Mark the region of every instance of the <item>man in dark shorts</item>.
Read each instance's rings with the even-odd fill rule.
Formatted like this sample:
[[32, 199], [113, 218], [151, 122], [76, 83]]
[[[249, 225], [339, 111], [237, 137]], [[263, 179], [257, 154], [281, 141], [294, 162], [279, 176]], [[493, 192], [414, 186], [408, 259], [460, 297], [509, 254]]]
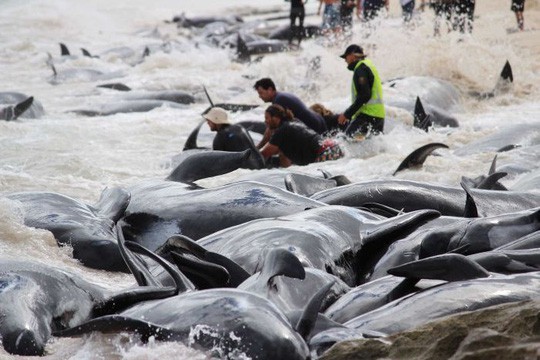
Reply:
[[[305, 2], [304, 0], [284, 0], [286, 1], [290, 1], [291, 5], [290, 12], [290, 25], [289, 44], [292, 44], [293, 39], [296, 37], [299, 45], [301, 41], [303, 36], [303, 24], [305, 16], [305, 10], [304, 6]], [[297, 17], [298, 19], [299, 25], [295, 26]]]
[[345, 132], [347, 136], [355, 138], [362, 138], [367, 135], [382, 133], [384, 128], [385, 109], [383, 101], [383, 96], [382, 83], [377, 70], [371, 60], [367, 59], [362, 49], [359, 45], [353, 44], [349, 46], [341, 56], [347, 63], [347, 68], [353, 72], [351, 91], [352, 104], [338, 117], [338, 124], [343, 125], [348, 124]]
[[[259, 97], [265, 102], [272, 102], [292, 111], [294, 117], [319, 134], [324, 134], [327, 130], [326, 123], [322, 116], [309, 109], [298, 97], [293, 94], [285, 92], [277, 91], [274, 82], [269, 78], [261, 78], [254, 84], [254, 88], [258, 93]], [[259, 149], [270, 139], [270, 132], [268, 128], [258, 146]]]
[[337, 142], [332, 139], [323, 139], [319, 134], [308, 128], [302, 123], [294, 119], [291, 111], [277, 104], [273, 104], [268, 107], [265, 112], [265, 121], [268, 127], [273, 131], [268, 143], [267, 142], [261, 150], [263, 158], [268, 159], [275, 155], [279, 155], [279, 165], [282, 167], [287, 167], [293, 164], [298, 165], [306, 165], [310, 163], [331, 160], [335, 160], [343, 157], [343, 153]]
[[357, 0], [358, 11], [362, 8], [364, 20], [368, 21], [372, 20], [377, 17], [383, 8], [389, 9], [389, 0], [363, 0], [365, 1]]
[[524, 14], [523, 16], [525, 0], [512, 0], [511, 9], [515, 14], [518, 27], [519, 30], [523, 31], [524, 29]]
[[[451, 21], [455, 8], [456, 0], [432, 0], [429, 4], [433, 9], [435, 14], [434, 27], [434, 35], [439, 37], [440, 33], [440, 27], [443, 20], [447, 25], [447, 32], [451, 31]], [[423, 10], [426, 4], [426, 0], [422, 0], [420, 7], [421, 10]]]

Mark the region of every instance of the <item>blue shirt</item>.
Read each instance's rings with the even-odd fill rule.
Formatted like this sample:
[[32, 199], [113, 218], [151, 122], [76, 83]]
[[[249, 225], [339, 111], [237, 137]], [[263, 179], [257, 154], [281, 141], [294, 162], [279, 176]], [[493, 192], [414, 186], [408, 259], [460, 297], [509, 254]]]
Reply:
[[296, 96], [290, 93], [282, 92], [276, 92], [276, 96], [273, 102], [275, 104], [282, 106], [287, 109], [291, 110], [295, 118], [299, 120], [319, 134], [321, 134], [327, 131], [326, 124], [323, 117], [319, 114], [315, 112], [310, 109]]

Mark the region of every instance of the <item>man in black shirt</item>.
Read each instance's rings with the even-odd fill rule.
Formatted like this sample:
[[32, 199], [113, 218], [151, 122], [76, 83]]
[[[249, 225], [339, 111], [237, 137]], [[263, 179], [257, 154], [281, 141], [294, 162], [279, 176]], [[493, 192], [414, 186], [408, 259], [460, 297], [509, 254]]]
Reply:
[[228, 151], [238, 152], [250, 149], [258, 153], [255, 145], [251, 137], [245, 128], [239, 125], [231, 124], [227, 112], [223, 109], [219, 107], [214, 107], [205, 114], [203, 116], [207, 121], [210, 130], [216, 132], [213, 142], [213, 150]]

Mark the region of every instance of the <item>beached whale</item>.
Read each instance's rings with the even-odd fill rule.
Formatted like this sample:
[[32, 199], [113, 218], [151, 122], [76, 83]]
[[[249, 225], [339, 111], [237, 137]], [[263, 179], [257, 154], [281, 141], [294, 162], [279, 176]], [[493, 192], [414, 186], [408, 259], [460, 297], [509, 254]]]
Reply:
[[218, 187], [205, 189], [183, 183], [161, 180], [153, 180], [134, 185], [128, 188], [131, 195], [131, 200], [125, 212], [123, 219], [126, 224], [123, 228], [128, 240], [134, 240], [153, 251], [159, 247], [170, 237], [176, 234], [182, 234], [196, 240], [220, 230], [256, 219], [280, 216], [296, 213], [306, 209], [319, 207], [325, 205], [317, 201], [271, 186], [260, 183], [246, 181], [223, 185]]
[[19, 203], [23, 212], [25, 225], [32, 227], [48, 230], [52, 232], [59, 246], [69, 246], [73, 248], [73, 257], [79, 260], [86, 266], [94, 268], [112, 271], [122, 271], [127, 272], [127, 267], [119, 251], [117, 242], [116, 223], [124, 214], [131, 196], [125, 190], [118, 188], [108, 188], [103, 191], [99, 200], [95, 205], [89, 205], [76, 199], [55, 192], [22, 192], [8, 194], [4, 197]]
[[125, 289], [113, 290], [93, 284], [77, 275], [61, 269], [38, 262], [26, 260], [24, 261], [5, 258], [0, 259], [0, 310], [2, 317], [0, 324], [0, 339], [5, 350], [11, 354], [44, 356], [46, 345], [52, 333], [78, 325], [94, 317], [111, 314], [129, 307], [139, 302], [165, 298], [177, 295], [180, 291], [193, 290], [194, 288], [187, 278], [168, 266], [163, 260], [153, 256], [158, 263], [164, 265], [165, 271], [169, 271], [175, 286], [164, 286], [154, 282], [144, 266], [133, 259], [131, 250], [124, 248], [125, 260], [134, 273], [138, 286]]
[[66, 330], [55, 332], [54, 336], [78, 336], [96, 331], [105, 333], [118, 332], [136, 332], [146, 343], [151, 338], [158, 341], [176, 341], [185, 343], [207, 351], [216, 351], [224, 358], [240, 358], [244, 356], [255, 359], [280, 359], [303, 360], [308, 357], [309, 350], [304, 340], [287, 318], [274, 304], [258, 295], [235, 289], [210, 289], [186, 293], [165, 299], [140, 303], [115, 315], [103, 316]]
[[[392, 180], [372, 180], [355, 183], [321, 191], [315, 194], [310, 198], [332, 205], [343, 205], [355, 207], [360, 207], [367, 203], [379, 203], [405, 212], [422, 209], [433, 209], [439, 211], [442, 215], [455, 216], [463, 216], [466, 212], [467, 192], [462, 188], [405, 180], [390, 179]], [[540, 194], [528, 192], [470, 189], [469, 191], [475, 202], [477, 211], [480, 216], [490, 216], [530, 209], [540, 206]]]
[[31, 96], [17, 92], [0, 92], [0, 119], [5, 120], [14, 120], [18, 118], [27, 118], [32, 119], [39, 118], [44, 115], [44, 109], [42, 104], [38, 100]]

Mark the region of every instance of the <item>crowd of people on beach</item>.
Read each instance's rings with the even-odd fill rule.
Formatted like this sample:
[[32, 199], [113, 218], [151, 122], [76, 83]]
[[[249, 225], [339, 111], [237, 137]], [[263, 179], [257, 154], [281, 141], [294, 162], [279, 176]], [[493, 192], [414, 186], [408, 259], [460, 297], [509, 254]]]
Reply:
[[[353, 27], [353, 14], [356, 13], [356, 17], [363, 22], [370, 22], [385, 12], [389, 11], [390, 0], [319, 0], [317, 15], [322, 15], [322, 30], [324, 34], [339, 34], [350, 35]], [[416, 0], [399, 0], [402, 11], [402, 18], [405, 23], [409, 23], [413, 18], [415, 10], [424, 11], [426, 7], [432, 8], [435, 14], [434, 29], [434, 35], [440, 35], [440, 27], [443, 22], [447, 24], [447, 31], [459, 31], [463, 33], [471, 33], [473, 29], [475, 6], [476, 0], [421, 0], [417, 5]], [[292, 33], [301, 41], [305, 10], [304, 6], [307, 0], [284, 0], [291, 3], [290, 17]], [[524, 13], [525, 0], [511, 0], [511, 9], [515, 14], [518, 30], [524, 30]], [[299, 24], [295, 25], [298, 18]]]

